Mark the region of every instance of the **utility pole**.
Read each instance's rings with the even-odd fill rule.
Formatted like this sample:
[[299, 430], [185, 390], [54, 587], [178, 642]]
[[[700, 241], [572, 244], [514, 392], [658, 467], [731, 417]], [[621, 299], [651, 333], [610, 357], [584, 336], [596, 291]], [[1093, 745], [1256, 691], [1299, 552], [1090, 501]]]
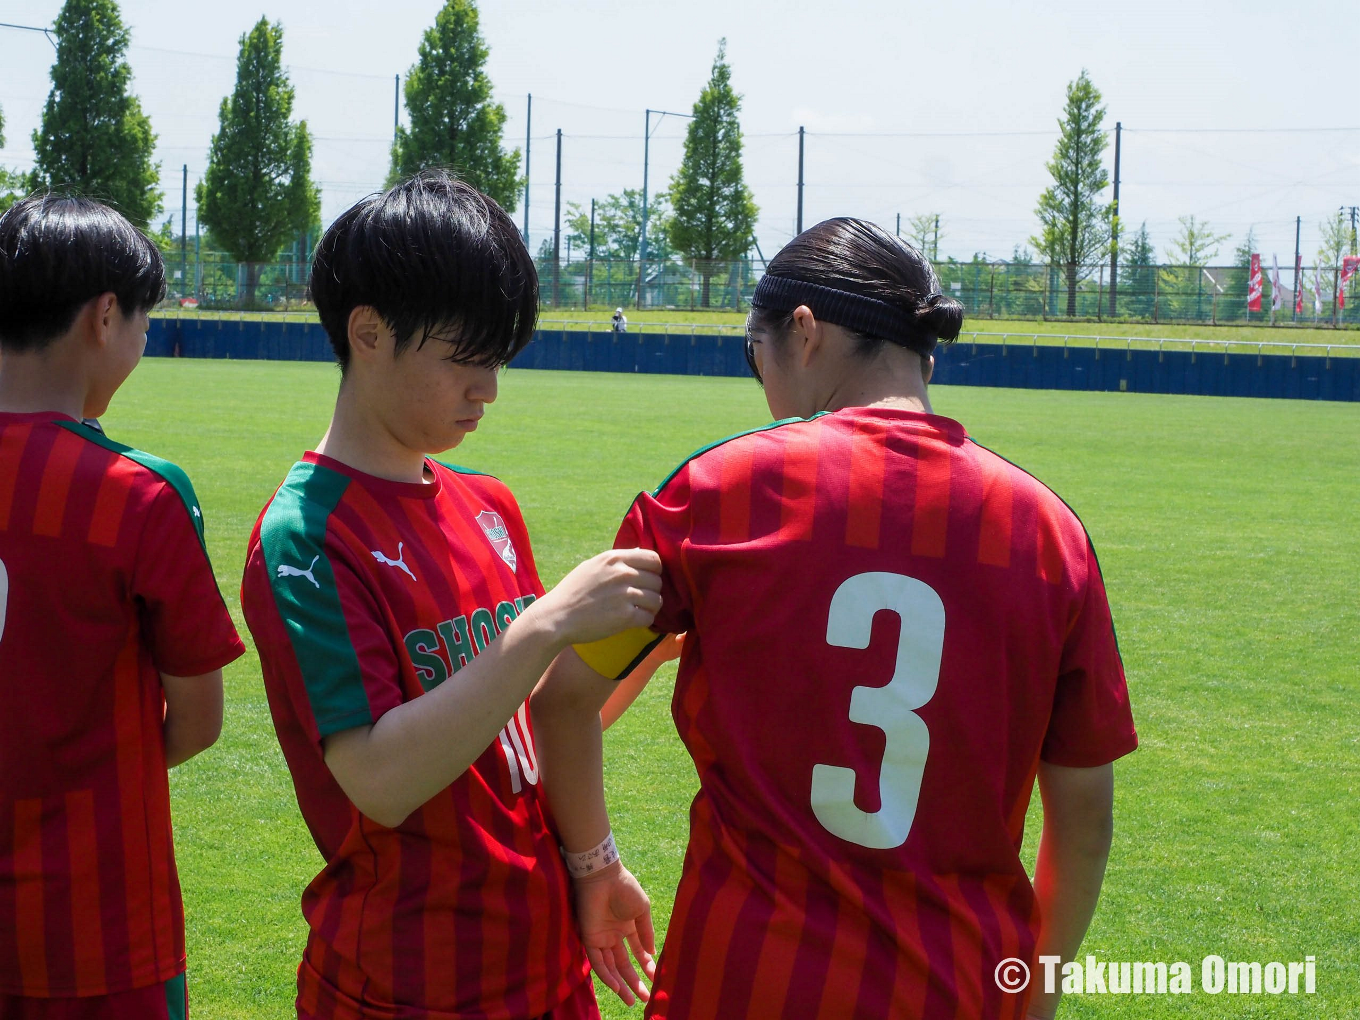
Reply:
[[804, 188], [804, 155], [805, 133], [804, 127], [800, 126], [799, 131], [797, 202], [796, 234], [801, 234], [803, 230]]
[[938, 261], [939, 216], [937, 213], [934, 218], [934, 237], [932, 247], [932, 261]]
[[1292, 315], [1293, 321], [1297, 321], [1298, 316], [1302, 269], [1300, 240], [1301, 236], [1301, 216], [1297, 216], [1296, 221], [1296, 239], [1294, 285], [1294, 309]]
[[187, 164], [184, 164], [182, 182], [181, 236], [181, 254], [180, 293], [183, 297], [187, 292]]
[[395, 145], [397, 140], [399, 128], [400, 83], [400, 74], [394, 75], [394, 127], [393, 140]]
[[895, 233], [896, 237], [900, 239], [901, 235], [901, 214], [900, 212], [896, 214], [896, 226]]
[[587, 263], [585, 294], [583, 298], [583, 310], [588, 310], [591, 290], [593, 285], [593, 264], [595, 257], [595, 233], [596, 211], [596, 200], [592, 197], [591, 204], [591, 211], [589, 241], [589, 259]]
[[1113, 214], [1115, 218], [1115, 230], [1112, 238], [1111, 251], [1109, 296], [1109, 314], [1112, 319], [1117, 314], [1116, 307], [1118, 280], [1119, 209], [1120, 169], [1122, 123], [1116, 121], [1113, 192]]
[[553, 285], [553, 308], [559, 307], [560, 266], [561, 226], [560, 218], [561, 206], [561, 170], [562, 148], [562, 132], [560, 128], [556, 132], [556, 170], [555, 199]]
[[[1349, 207], [1349, 212], [1351, 228], [1350, 245], [1350, 255], [1357, 255], [1357, 214], [1360, 209], [1357, 205], [1353, 205]], [[1343, 213], [1347, 207], [1342, 206]]]
[[692, 115], [676, 113], [660, 110], [646, 109], [645, 114], [644, 143], [644, 174], [642, 200], [642, 220], [640, 236], [637, 299], [638, 308], [642, 306], [644, 296], [645, 274], [645, 266], [648, 254], [647, 239], [648, 213], [648, 190], [650, 127], [650, 117], [653, 112], [658, 113], [658, 124], [666, 116], [672, 116], [693, 119]]
[[524, 221], [523, 234], [526, 248], [529, 244], [529, 216], [530, 194], [529, 186], [530, 170], [532, 95], [528, 94], [527, 101], [526, 122], [525, 169], [524, 202]]

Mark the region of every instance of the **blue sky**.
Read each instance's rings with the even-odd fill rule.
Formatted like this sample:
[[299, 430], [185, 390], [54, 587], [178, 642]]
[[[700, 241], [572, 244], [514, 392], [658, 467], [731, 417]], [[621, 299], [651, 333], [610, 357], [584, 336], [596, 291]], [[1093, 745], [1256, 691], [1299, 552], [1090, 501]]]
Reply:
[[[805, 224], [839, 213], [867, 216], [893, 229], [897, 217], [936, 211], [942, 216], [942, 254], [968, 259], [978, 250], [1000, 258], [1030, 237], [1066, 83], [1086, 67], [1106, 98], [1109, 124], [1124, 122], [1122, 212], [1135, 225], [1145, 220], [1160, 254], [1177, 231], [1177, 217], [1193, 214], [1232, 237], [1220, 247], [1223, 259], [1253, 224], [1264, 254], [1291, 263], [1295, 215], [1302, 215], [1305, 257], [1317, 249], [1320, 221], [1342, 205], [1360, 204], [1360, 113], [1354, 86], [1357, 28], [1354, 5], [1146, 1], [1138, 4], [957, 2], [928, 5], [850, 0], [837, 3], [651, 2], [489, 0], [481, 5], [491, 78], [508, 113], [506, 145], [524, 147], [526, 93], [534, 93], [530, 213], [534, 243], [552, 231], [554, 130], [565, 132], [563, 200], [583, 202], [641, 184], [643, 108], [688, 111], [708, 75], [719, 37], [726, 36], [736, 86], [743, 94], [747, 177], [761, 210], [757, 237], [767, 257], [794, 233], [798, 126], [807, 127]], [[129, 0], [121, 8], [133, 34], [134, 85], [157, 131], [166, 202], [178, 216], [182, 164], [193, 182], [202, 171], [220, 100], [232, 87], [237, 40], [262, 13], [285, 26], [285, 53], [297, 90], [296, 116], [306, 117], [316, 137], [314, 173], [322, 186], [325, 221], [383, 181], [392, 127], [393, 75], [405, 72], [440, 3], [273, 0], [262, 6]], [[8, 136], [0, 164], [28, 167], [53, 50], [41, 35], [0, 29], [0, 98]], [[661, 187], [678, 164], [684, 121], [665, 119], [653, 136], [651, 182]], [[0, 21], [50, 25], [59, 0], [0, 1]]]

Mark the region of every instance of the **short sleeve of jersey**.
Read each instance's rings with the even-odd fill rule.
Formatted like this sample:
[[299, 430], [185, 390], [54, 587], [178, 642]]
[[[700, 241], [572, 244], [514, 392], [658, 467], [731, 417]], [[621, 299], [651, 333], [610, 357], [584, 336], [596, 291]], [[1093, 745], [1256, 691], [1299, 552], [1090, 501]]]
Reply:
[[[400, 667], [380, 605], [361, 574], [333, 541], [316, 544], [307, 534], [278, 528], [269, 529], [247, 565], [248, 620], [257, 613], [274, 611], [281, 626], [252, 626], [265, 670], [283, 672], [296, 716], [316, 742], [331, 734], [376, 722], [384, 713], [401, 704]], [[262, 606], [249, 581], [252, 571], [264, 571], [273, 605]]]
[[1137, 741], [1124, 671], [1118, 648], [1108, 601], [1095, 554], [1087, 542], [1087, 583], [1083, 598], [1064, 645], [1051, 717], [1040, 755], [1045, 762], [1065, 767], [1095, 767], [1110, 763], [1137, 748]]
[[690, 534], [690, 502], [686, 471], [682, 471], [655, 495], [640, 494], [619, 527], [614, 544], [615, 549], [645, 548], [657, 551], [662, 561], [662, 607], [650, 629], [638, 628], [592, 644], [576, 646], [576, 650], [588, 665], [605, 676], [617, 679], [627, 674], [663, 634], [687, 632], [693, 625], [693, 603], [682, 561], [682, 545]]
[[219, 669], [242, 655], [245, 650], [224, 603], [192, 513], [197, 509], [196, 499], [191, 507], [171, 484], [162, 484], [149, 505], [133, 573], [133, 594], [141, 603], [143, 628], [156, 670], [172, 676], [195, 676]]

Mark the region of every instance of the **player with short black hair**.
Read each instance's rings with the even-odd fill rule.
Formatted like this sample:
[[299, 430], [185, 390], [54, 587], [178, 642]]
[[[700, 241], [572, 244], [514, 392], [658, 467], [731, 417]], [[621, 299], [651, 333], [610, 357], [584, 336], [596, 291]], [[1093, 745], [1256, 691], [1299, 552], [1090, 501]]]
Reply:
[[156, 246], [117, 212], [87, 198], [40, 194], [20, 201], [0, 217], [0, 1018], [91, 1020], [113, 1017], [183, 1020], [187, 1006], [184, 917], [173, 847], [167, 770], [213, 744], [222, 724], [222, 668], [244, 652], [217, 587], [204, 543], [203, 514], [188, 478], [175, 465], [107, 439], [80, 420], [101, 415], [144, 351], [149, 311], [165, 292], [162, 260]]
[[585, 562], [545, 595], [522, 516], [510, 490], [495, 477], [430, 459], [462, 442], [497, 395], [499, 370], [529, 341], [537, 309], [537, 273], [511, 220], [491, 199], [441, 171], [428, 171], [358, 203], [330, 226], [315, 255], [311, 290], [343, 371], [334, 416], [316, 451], [303, 455], [263, 511], [250, 541], [242, 589], [243, 610], [259, 650], [270, 706], [301, 809], [325, 863], [302, 897], [310, 934], [297, 977], [300, 1018], [467, 1016], [583, 1020], [599, 1016], [585, 954], [571, 911], [635, 926], [651, 949], [648, 900], [626, 871], [573, 880], [538, 796], [538, 764], [525, 699], [554, 656], [567, 645], [650, 622], [660, 604], [657, 554], [643, 550], [607, 552]]
[[[647, 1016], [692, 1020], [833, 1016], [863, 1020], [1052, 1017], [1057, 997], [1007, 992], [996, 976], [1009, 957], [1033, 966], [1041, 953], [1073, 958], [1094, 912], [1110, 844], [1114, 761], [1137, 746], [1125, 680], [1096, 554], [1077, 516], [1035, 478], [970, 440], [961, 424], [933, 413], [927, 389], [937, 344], [958, 336], [963, 314], [919, 252], [871, 223], [842, 217], [803, 232], [772, 259], [753, 296], [747, 352], [777, 422], [702, 449], [634, 503], [618, 532], [617, 547], [654, 549], [662, 555], [663, 607], [652, 626], [563, 653], [532, 698], [544, 785], [564, 839], [579, 844], [607, 838], [598, 715], [613, 720], [640, 688], [641, 678], [612, 683], [667, 633], [686, 633], [672, 712], [700, 775], [689, 846]], [[1020, 862], [1024, 821], [1036, 774], [1046, 810], [1034, 884]], [[628, 973], [618, 951], [609, 981]]]

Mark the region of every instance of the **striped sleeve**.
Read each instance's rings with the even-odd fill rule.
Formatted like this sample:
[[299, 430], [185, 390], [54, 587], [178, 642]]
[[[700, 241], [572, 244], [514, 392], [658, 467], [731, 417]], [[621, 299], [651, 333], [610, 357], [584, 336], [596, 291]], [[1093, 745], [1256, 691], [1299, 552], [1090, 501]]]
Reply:
[[1082, 599], [1064, 645], [1052, 712], [1040, 757], [1050, 764], [1069, 767], [1094, 767], [1105, 765], [1133, 751], [1138, 745], [1124, 670], [1119, 652], [1110, 607], [1095, 553], [1088, 540], [1086, 544], [1085, 585]]
[[196, 676], [217, 670], [241, 656], [245, 650], [221, 595], [202, 537], [201, 513], [190, 487], [187, 497], [181, 487], [158, 481], [158, 490], [147, 508], [133, 574], [133, 592], [141, 602], [144, 628], [153, 660], [159, 672], [174, 676]]
[[313, 465], [298, 464], [293, 471], [311, 474], [306, 485], [290, 485], [293, 477], [279, 490], [261, 522], [259, 547], [247, 569], [262, 572], [282, 628], [269, 628], [275, 639], [257, 640], [264, 669], [287, 672], [295, 682], [287, 684], [298, 716], [314, 741], [350, 728], [371, 724], [401, 702], [400, 663], [386, 629], [382, 609], [360, 571], [348, 559], [343, 545], [328, 534], [329, 515], [343, 494], [347, 479], [332, 472], [316, 471]]
[[646, 548], [656, 551], [662, 559], [662, 608], [651, 628], [634, 628], [600, 641], [573, 647], [590, 668], [606, 677], [618, 680], [627, 675], [660, 640], [663, 634], [685, 632], [693, 626], [692, 601], [681, 560], [681, 545], [690, 536], [690, 503], [687, 471], [682, 470], [670, 478], [655, 495], [643, 493], [638, 496], [619, 528], [614, 545], [618, 549]]

